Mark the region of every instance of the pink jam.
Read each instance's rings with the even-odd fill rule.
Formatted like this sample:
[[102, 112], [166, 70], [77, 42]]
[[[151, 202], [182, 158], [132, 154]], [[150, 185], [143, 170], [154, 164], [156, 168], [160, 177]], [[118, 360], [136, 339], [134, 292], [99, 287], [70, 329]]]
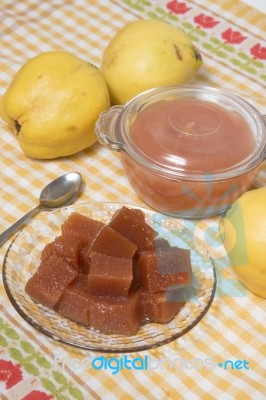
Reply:
[[162, 101], [152, 104], [142, 111], [131, 128], [131, 136], [133, 141], [143, 153], [157, 163], [179, 171], [209, 173], [232, 167], [245, 159], [251, 152], [255, 144], [255, 139], [248, 124], [240, 114], [223, 107], [218, 104], [196, 99], [187, 98], [168, 101]]

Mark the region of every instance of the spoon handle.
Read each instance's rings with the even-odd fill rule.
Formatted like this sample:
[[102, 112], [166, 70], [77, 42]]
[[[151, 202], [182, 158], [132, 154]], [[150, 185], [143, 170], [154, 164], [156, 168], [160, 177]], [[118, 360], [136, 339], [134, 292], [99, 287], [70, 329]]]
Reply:
[[0, 246], [1, 246], [15, 233], [24, 225], [36, 214], [40, 211], [40, 206], [37, 206], [26, 214], [11, 226], [1, 234], [0, 235]]

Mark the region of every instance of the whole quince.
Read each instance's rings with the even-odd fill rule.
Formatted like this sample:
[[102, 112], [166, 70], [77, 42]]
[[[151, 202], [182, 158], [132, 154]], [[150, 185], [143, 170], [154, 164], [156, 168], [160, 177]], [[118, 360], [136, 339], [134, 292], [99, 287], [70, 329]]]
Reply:
[[29, 60], [16, 74], [6, 92], [0, 100], [0, 114], [4, 121], [14, 128], [16, 133], [19, 144], [27, 156], [39, 159], [51, 159], [71, 155], [92, 145], [97, 139], [93, 129], [99, 114], [110, 106], [110, 101], [108, 89], [104, 79], [98, 68], [74, 55], [63, 51], [53, 51], [51, 52], [43, 53]]
[[193, 44], [187, 34], [177, 27], [160, 20], [141, 19], [128, 23], [125, 27], [118, 31], [114, 37], [110, 41], [103, 54], [101, 69], [107, 83], [109, 90], [112, 104], [123, 104], [141, 92], [155, 87], [164, 85], [189, 83], [195, 75], [202, 63], [201, 55], [199, 51]]
[[251, 190], [242, 195], [231, 207], [226, 213], [221, 220], [220, 233], [229, 257], [233, 269], [241, 283], [246, 286], [249, 290], [258, 295], [266, 298], [266, 187], [263, 188]]

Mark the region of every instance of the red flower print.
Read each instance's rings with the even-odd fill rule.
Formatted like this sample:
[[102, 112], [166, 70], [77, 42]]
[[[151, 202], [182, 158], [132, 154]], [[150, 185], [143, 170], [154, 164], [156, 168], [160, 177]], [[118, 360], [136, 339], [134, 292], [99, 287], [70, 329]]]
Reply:
[[5, 387], [6, 385], [6, 389], [9, 389], [15, 385], [23, 379], [22, 375], [21, 366], [18, 364], [14, 365], [11, 361], [1, 360], [0, 361], [0, 381], [4, 381], [6, 382]]
[[233, 44], [239, 44], [247, 38], [248, 37], [242, 36], [242, 34], [240, 32], [234, 31], [230, 28], [221, 33], [222, 38], [228, 43]]
[[173, 0], [166, 4], [166, 6], [168, 9], [176, 14], [183, 14], [192, 9], [190, 8], [192, 7], [187, 7], [186, 3], [182, 2], [178, 2], [178, 0]]
[[40, 391], [35, 390], [24, 396], [22, 400], [52, 400], [53, 398], [53, 396], [52, 396]]
[[256, 58], [262, 60], [266, 60], [266, 47], [262, 47], [258, 42], [257, 44], [253, 46], [250, 50], [250, 53]]
[[195, 22], [200, 26], [207, 29], [212, 28], [219, 24], [221, 22], [219, 21], [215, 21], [213, 17], [206, 15], [202, 13], [195, 17], [194, 18], [194, 22]]

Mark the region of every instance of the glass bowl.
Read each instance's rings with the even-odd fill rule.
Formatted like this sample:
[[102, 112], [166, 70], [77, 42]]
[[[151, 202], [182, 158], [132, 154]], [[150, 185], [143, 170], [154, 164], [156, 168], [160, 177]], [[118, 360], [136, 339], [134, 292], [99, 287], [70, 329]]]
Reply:
[[[147, 221], [156, 231], [160, 237], [167, 239], [171, 245], [175, 245], [180, 247], [190, 249], [193, 275], [193, 281], [190, 291], [190, 297], [180, 311], [172, 321], [166, 324], [150, 323], [142, 325], [137, 334], [133, 336], [107, 335], [74, 322], [64, 317], [58, 313], [40, 304], [34, 303], [25, 292], [25, 284], [36, 270], [39, 264], [41, 252], [44, 246], [60, 234], [60, 226], [70, 213], [75, 211], [101, 221], [107, 223], [113, 215], [123, 205], [116, 203], [96, 203], [75, 205], [49, 212], [41, 213], [17, 235], [10, 245], [4, 258], [3, 273], [3, 281], [6, 292], [12, 304], [21, 317], [41, 333], [57, 341], [83, 349], [101, 352], [119, 353], [145, 350], [163, 345], [180, 337], [190, 330], [204, 317], [211, 305], [215, 294], [216, 284], [216, 274], [212, 260], [208, 255], [203, 243], [196, 237], [195, 233], [189, 231], [180, 223], [164, 215], [140, 208], [144, 213]], [[139, 208], [131, 205], [126, 206], [133, 208]]]
[[178, 85], [176, 86], [163, 86], [149, 90], [137, 96], [123, 106], [115, 106], [101, 114], [96, 124], [96, 132], [100, 143], [119, 152], [125, 172], [134, 190], [145, 203], [156, 210], [175, 216], [189, 218], [202, 218], [222, 213], [244, 192], [251, 186], [259, 171], [266, 156], [266, 136], [265, 117], [243, 99], [227, 91], [214, 88], [194, 85]]

